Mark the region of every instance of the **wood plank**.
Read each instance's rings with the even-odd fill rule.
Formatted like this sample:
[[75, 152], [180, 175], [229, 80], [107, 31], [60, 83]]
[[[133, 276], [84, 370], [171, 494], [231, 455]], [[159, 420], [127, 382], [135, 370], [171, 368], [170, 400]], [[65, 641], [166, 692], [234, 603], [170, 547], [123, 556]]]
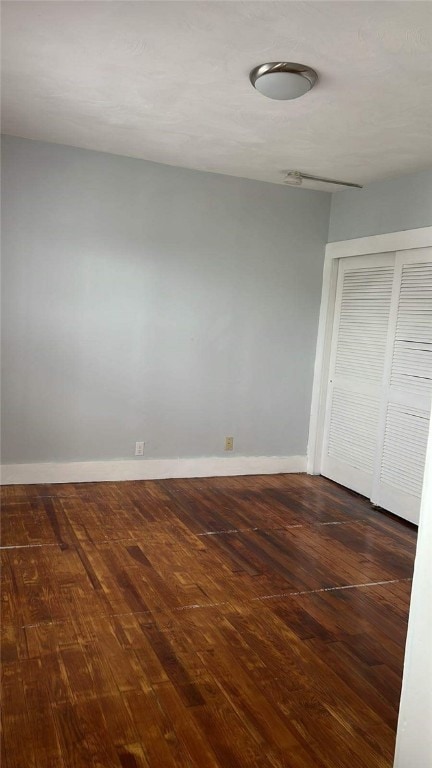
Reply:
[[391, 768], [416, 537], [415, 528], [373, 508], [365, 499], [323, 478], [303, 475], [269, 476], [24, 486], [7, 486], [3, 491], [2, 603], [3, 607], [3, 760], [7, 768], [84, 768], [97, 764], [109, 768]]

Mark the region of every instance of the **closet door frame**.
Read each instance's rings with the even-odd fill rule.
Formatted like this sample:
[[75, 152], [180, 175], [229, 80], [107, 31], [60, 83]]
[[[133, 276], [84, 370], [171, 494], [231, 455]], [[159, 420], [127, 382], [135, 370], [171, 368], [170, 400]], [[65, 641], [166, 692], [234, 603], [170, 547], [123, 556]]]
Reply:
[[330, 243], [326, 247], [323, 274], [323, 278], [313, 385], [307, 456], [307, 474], [320, 474], [327, 400], [331, 353], [339, 263], [340, 258], [390, 252], [396, 252], [432, 246], [432, 226]]

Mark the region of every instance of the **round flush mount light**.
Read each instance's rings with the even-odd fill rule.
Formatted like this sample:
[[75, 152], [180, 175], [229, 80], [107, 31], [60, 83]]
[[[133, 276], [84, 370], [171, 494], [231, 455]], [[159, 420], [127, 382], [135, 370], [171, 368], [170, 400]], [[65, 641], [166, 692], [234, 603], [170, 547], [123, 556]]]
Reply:
[[264, 95], [272, 99], [281, 100], [291, 100], [300, 97], [309, 91], [314, 85], [318, 78], [317, 73], [311, 68], [301, 64], [286, 62], [272, 62], [257, 66], [250, 72], [249, 79], [254, 88]]

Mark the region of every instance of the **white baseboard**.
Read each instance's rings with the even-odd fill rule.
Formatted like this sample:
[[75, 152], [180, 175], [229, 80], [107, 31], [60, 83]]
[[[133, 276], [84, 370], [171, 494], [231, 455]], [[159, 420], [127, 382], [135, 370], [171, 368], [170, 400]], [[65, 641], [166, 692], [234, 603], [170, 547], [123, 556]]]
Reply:
[[1, 485], [19, 484], [97, 482], [110, 481], [205, 477], [306, 472], [306, 456], [269, 457], [265, 456], [245, 456], [241, 457], [213, 457], [177, 459], [155, 459], [53, 463], [1, 465]]

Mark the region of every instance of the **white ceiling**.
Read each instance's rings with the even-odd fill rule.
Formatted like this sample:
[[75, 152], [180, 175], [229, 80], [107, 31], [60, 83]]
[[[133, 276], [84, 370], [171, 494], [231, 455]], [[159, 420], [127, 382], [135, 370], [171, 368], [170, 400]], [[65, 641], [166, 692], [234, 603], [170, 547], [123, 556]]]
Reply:
[[[163, 163], [279, 183], [285, 168], [362, 183], [432, 167], [432, 2], [212, 2], [126, 2], [3, 2], [3, 133], [138, 157]], [[320, 80], [312, 91], [296, 101], [284, 102], [268, 100], [251, 87], [247, 75], [253, 66], [271, 60], [287, 60], [306, 64], [317, 70]]]

